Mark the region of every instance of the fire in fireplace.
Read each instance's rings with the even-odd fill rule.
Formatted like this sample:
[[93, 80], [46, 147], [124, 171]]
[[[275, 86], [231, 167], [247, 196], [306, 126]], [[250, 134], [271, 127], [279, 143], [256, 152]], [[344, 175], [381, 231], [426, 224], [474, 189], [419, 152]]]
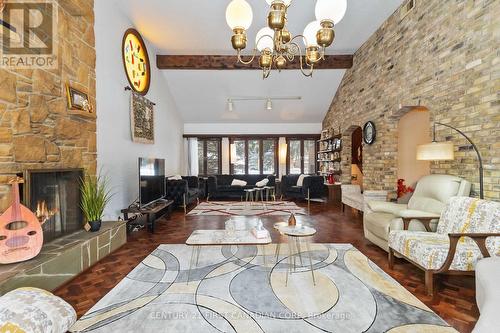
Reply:
[[64, 169], [60, 170], [29, 170], [25, 172], [24, 195], [24, 199], [25, 205], [31, 209], [36, 215], [42, 225], [44, 236], [44, 242], [48, 242], [55, 239], [82, 229], [83, 223], [83, 215], [80, 206], [80, 180], [83, 175], [83, 169]]

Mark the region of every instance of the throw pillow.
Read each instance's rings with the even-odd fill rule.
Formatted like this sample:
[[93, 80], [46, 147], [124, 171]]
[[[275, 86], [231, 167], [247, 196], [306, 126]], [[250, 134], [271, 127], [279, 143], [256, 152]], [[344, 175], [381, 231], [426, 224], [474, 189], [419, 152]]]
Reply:
[[309, 177], [309, 175], [307, 175], [301, 174], [298, 179], [296, 187], [297, 186], [302, 187], [303, 185], [303, 180], [307, 177]]
[[167, 179], [169, 180], [182, 180], [182, 177], [179, 175], [174, 175], [176, 176], [172, 176]]
[[258, 187], [262, 187], [266, 186], [269, 182], [269, 179], [267, 178], [264, 179], [256, 183], [257, 188]]
[[231, 182], [231, 186], [246, 186], [247, 184], [247, 182], [242, 180], [237, 179], [233, 179], [232, 184]]

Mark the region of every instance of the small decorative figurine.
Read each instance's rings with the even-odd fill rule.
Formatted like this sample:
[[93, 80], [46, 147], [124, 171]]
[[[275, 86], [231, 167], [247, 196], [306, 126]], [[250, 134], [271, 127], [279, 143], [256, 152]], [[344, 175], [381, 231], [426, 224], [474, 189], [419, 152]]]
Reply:
[[291, 226], [296, 226], [296, 219], [294, 214], [292, 213], [290, 216], [289, 220], [288, 221], [288, 225]]

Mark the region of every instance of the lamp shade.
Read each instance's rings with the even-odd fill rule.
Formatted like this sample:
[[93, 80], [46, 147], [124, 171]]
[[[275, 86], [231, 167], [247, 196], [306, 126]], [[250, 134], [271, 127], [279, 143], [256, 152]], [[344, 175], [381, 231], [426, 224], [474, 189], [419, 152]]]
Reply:
[[450, 160], [454, 160], [454, 147], [452, 143], [444, 142], [433, 142], [431, 143], [417, 146], [417, 160], [424, 161], [431, 161]]
[[279, 162], [280, 164], [284, 164], [286, 163], [287, 155], [287, 144], [285, 143], [281, 143], [279, 146]]
[[263, 27], [265, 28], [260, 29], [257, 34], [256, 37], [256, 44], [258, 51], [262, 51], [267, 48], [272, 51], [274, 47], [274, 42], [273, 38], [274, 34], [274, 30], [268, 27]]
[[317, 21], [329, 20], [334, 22], [334, 24], [338, 24], [342, 19], [346, 13], [347, 5], [347, 0], [318, 0], [315, 9], [315, 13]]
[[306, 47], [317, 46], [318, 46], [317, 39], [316, 34], [317, 36], [317, 32], [321, 29], [321, 25], [319, 21], [313, 21], [308, 24], [305, 28], [303, 34], [305, 40], [304, 41]]
[[226, 19], [227, 23], [232, 30], [236, 28], [242, 28], [246, 30], [250, 27], [253, 19], [253, 14], [251, 6], [244, 0], [234, 0], [227, 6], [226, 13]]

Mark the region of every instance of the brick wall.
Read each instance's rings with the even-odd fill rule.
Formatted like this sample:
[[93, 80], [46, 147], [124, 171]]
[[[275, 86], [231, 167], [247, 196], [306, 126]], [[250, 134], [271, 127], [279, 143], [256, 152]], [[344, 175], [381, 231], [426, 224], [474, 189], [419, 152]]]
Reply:
[[[332, 127], [336, 130], [348, 131], [353, 126], [362, 126], [368, 120], [374, 121], [377, 127], [377, 140], [372, 146], [364, 146], [363, 155], [364, 188], [395, 191], [397, 176], [397, 122], [405, 113], [399, 110], [399, 105], [415, 105], [419, 102], [430, 110], [431, 120], [449, 124], [465, 132], [477, 145], [483, 157], [485, 170], [485, 196], [489, 199], [500, 201], [500, 1], [490, 0], [465, 1], [419, 0], [415, 9], [404, 18], [396, 11], [355, 54], [353, 68], [347, 71], [323, 123], [324, 128]], [[473, 190], [479, 192], [478, 169], [476, 156], [464, 139], [446, 128], [438, 128], [437, 140], [451, 140], [455, 143], [456, 155], [455, 161], [431, 162], [431, 173], [458, 175], [474, 183]], [[343, 181], [350, 181], [350, 149], [343, 149]]]
[[65, 91], [66, 83], [88, 94], [95, 111], [95, 54], [93, 0], [58, 0], [58, 13], [58, 68], [54, 70], [22, 70], [0, 69], [0, 212], [9, 205], [10, 199], [8, 181], [18, 173], [28, 169], [38, 169], [82, 167], [91, 172], [95, 172], [96, 164], [96, 122], [94, 118], [69, 115]]

